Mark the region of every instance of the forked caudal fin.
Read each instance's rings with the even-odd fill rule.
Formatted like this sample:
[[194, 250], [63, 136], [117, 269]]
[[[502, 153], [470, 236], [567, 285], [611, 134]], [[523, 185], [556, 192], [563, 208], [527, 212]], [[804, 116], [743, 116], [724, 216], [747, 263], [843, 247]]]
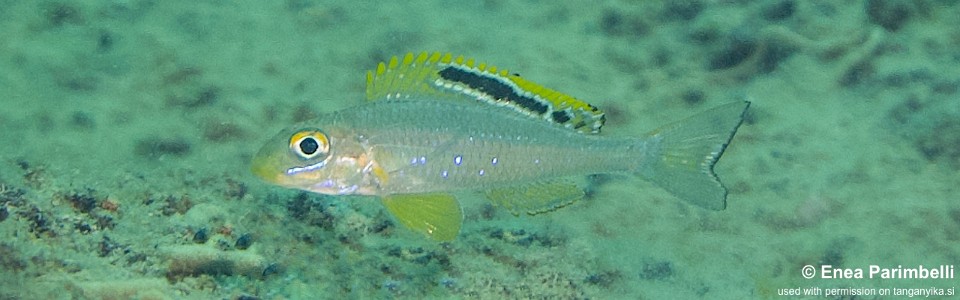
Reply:
[[713, 171], [714, 166], [723, 153], [727, 145], [736, 132], [750, 103], [745, 101], [722, 105], [680, 121], [663, 126], [651, 132], [646, 143], [643, 164], [638, 171], [639, 175], [663, 188], [684, 201], [712, 210], [725, 210], [727, 191]]

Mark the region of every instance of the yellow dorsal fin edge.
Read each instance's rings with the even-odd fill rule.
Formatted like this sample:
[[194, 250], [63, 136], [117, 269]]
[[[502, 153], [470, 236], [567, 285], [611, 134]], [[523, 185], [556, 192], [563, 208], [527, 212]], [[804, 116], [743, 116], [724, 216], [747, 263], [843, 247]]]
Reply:
[[394, 56], [385, 63], [379, 63], [376, 69], [367, 72], [367, 83], [366, 96], [369, 101], [400, 99], [413, 97], [426, 98], [434, 95], [437, 100], [464, 99], [510, 108], [524, 115], [542, 120], [585, 133], [598, 133], [605, 120], [604, 113], [596, 107], [565, 94], [542, 86], [503, 69], [459, 55], [455, 57], [451, 53], [423, 52], [419, 54], [408, 53], [402, 59]]

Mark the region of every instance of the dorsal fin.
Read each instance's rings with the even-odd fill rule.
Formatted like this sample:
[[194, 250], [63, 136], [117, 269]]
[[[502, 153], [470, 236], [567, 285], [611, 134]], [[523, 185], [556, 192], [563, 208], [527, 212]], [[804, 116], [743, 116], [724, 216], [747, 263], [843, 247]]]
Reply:
[[596, 107], [570, 96], [534, 83], [502, 69], [459, 56], [455, 57], [451, 54], [431, 53], [423, 52], [418, 55], [407, 53], [402, 60], [395, 56], [385, 63], [381, 62], [375, 70], [368, 71], [366, 95], [368, 100], [401, 99], [413, 96], [435, 96], [439, 99], [470, 99], [491, 105], [508, 107], [524, 115], [539, 119], [585, 133], [598, 133], [605, 120], [604, 113]]

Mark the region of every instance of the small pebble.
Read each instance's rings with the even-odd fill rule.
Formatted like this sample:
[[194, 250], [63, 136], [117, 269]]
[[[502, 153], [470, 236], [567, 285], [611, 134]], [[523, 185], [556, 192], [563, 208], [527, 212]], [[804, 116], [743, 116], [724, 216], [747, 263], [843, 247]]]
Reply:
[[456, 279], [448, 277], [443, 277], [439, 282], [441, 286], [445, 288], [452, 289], [456, 287], [457, 283]]
[[891, 32], [899, 31], [910, 19], [913, 13], [912, 7], [917, 4], [912, 4], [913, 1], [905, 0], [867, 0], [865, 7], [866, 13], [870, 22], [878, 25]]
[[708, 70], [721, 70], [733, 68], [739, 65], [755, 54], [755, 53], [758, 48], [758, 43], [749, 38], [732, 38], [728, 45], [721, 51], [713, 54], [709, 61]]
[[253, 238], [251, 234], [247, 233], [245, 233], [238, 238], [235, 244], [235, 248], [241, 250], [245, 250], [249, 248], [252, 244], [253, 242]]
[[684, 1], [668, 1], [662, 14], [663, 18], [670, 21], [690, 21], [696, 18], [704, 9], [704, 4], [697, 0], [688, 0]]
[[658, 261], [658, 262], [645, 263], [640, 272], [640, 278], [647, 280], [661, 280], [669, 277], [673, 275], [673, 269], [672, 264], [668, 261]]
[[44, 13], [48, 21], [53, 25], [57, 27], [67, 24], [79, 24], [83, 23], [83, 18], [79, 8], [63, 3], [52, 3], [54, 4], [49, 4], [44, 7]]
[[78, 192], [68, 195], [65, 197], [76, 210], [83, 213], [88, 213], [97, 207], [97, 201], [95, 197], [91, 195], [93, 190], [88, 190], [85, 192]]
[[200, 244], [206, 243], [209, 238], [209, 234], [208, 229], [205, 227], [196, 231], [193, 237], [193, 242]]
[[698, 89], [693, 89], [685, 91], [682, 95], [682, 98], [684, 102], [690, 105], [697, 105], [703, 103], [706, 97], [703, 91]]
[[271, 263], [264, 269], [261, 275], [264, 277], [280, 273], [284, 270], [283, 269], [279, 264], [275, 263]]
[[765, 19], [769, 21], [781, 21], [790, 17], [795, 13], [796, 9], [796, 3], [792, 0], [783, 0], [776, 3], [769, 5], [762, 9], [761, 16]]
[[95, 122], [92, 116], [88, 113], [81, 111], [76, 111], [70, 115], [70, 123], [74, 126], [81, 129], [91, 129], [95, 127]]
[[114, 37], [110, 32], [106, 31], [102, 31], [98, 37], [97, 42], [97, 47], [98, 51], [102, 52], [106, 52], [112, 49], [114, 42]]
[[382, 285], [384, 289], [390, 292], [395, 293], [399, 292], [401, 288], [401, 283], [400, 281], [392, 280], [388, 280], [390, 279], [384, 281], [383, 285]]

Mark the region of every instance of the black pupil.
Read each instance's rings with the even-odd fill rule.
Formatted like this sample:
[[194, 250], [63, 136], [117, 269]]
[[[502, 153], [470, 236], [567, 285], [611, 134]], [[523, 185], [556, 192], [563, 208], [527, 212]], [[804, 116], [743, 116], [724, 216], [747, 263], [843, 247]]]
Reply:
[[315, 138], [309, 137], [304, 139], [299, 143], [299, 147], [302, 153], [308, 155], [312, 155], [316, 153], [319, 147], [318, 141]]

